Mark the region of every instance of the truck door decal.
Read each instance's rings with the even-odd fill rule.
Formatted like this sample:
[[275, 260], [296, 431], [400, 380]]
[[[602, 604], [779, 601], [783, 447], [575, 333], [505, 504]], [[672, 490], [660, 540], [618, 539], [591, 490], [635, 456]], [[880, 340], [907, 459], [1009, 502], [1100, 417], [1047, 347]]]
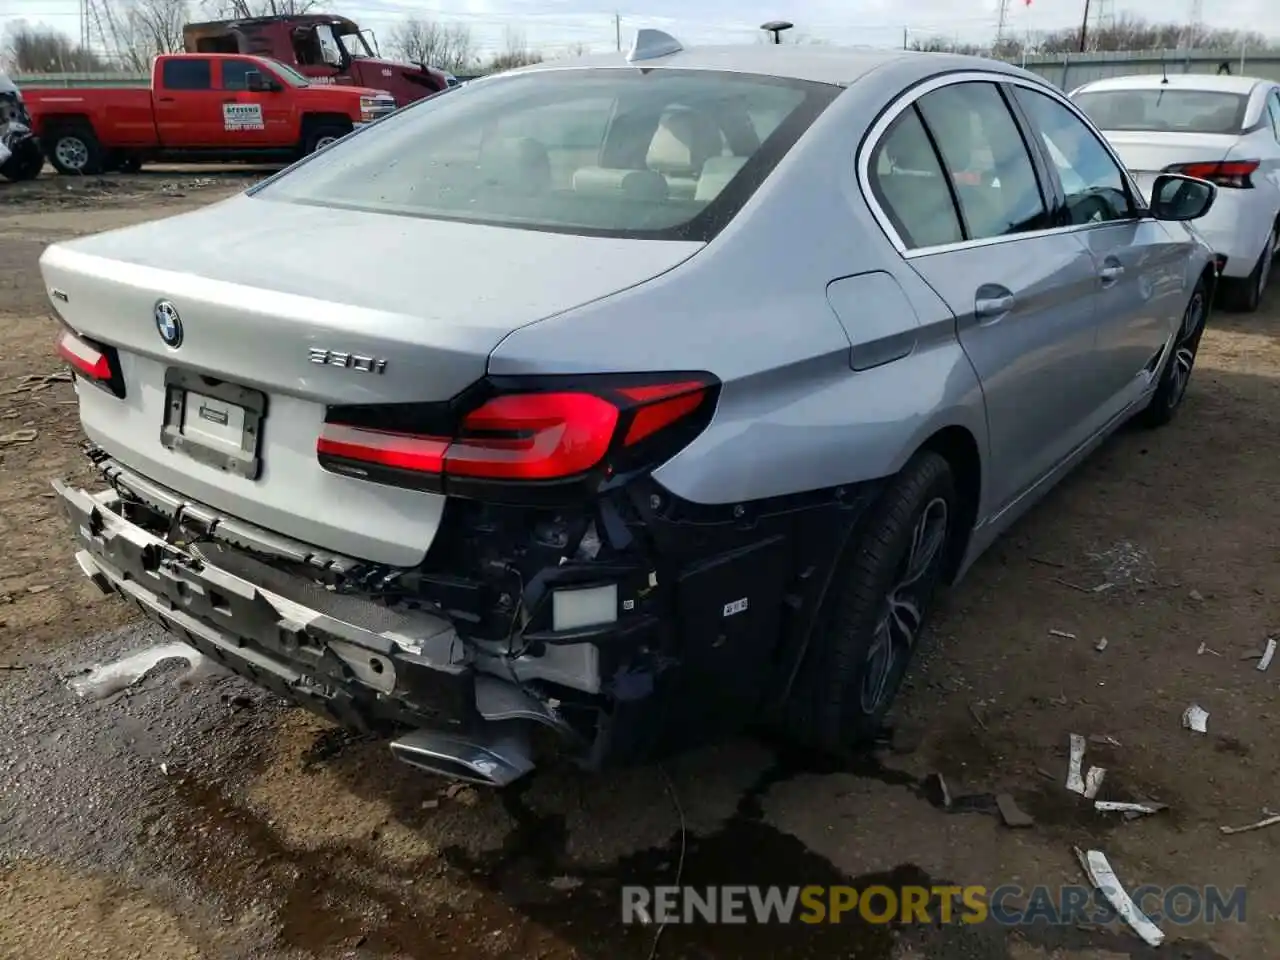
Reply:
[[223, 103], [223, 111], [224, 131], [264, 130], [264, 124], [261, 104], [251, 103]]

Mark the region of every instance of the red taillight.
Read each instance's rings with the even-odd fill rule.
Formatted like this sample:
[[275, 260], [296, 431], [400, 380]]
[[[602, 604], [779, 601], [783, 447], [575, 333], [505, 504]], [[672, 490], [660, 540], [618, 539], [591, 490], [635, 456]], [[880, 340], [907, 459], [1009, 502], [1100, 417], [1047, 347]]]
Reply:
[[102, 385], [119, 397], [124, 397], [123, 383], [119, 375], [114, 352], [111, 348], [97, 345], [68, 329], [64, 329], [59, 336], [56, 347], [58, 354], [71, 365], [78, 374], [91, 381]]
[[1252, 175], [1261, 164], [1256, 160], [1239, 160], [1237, 161], [1216, 161], [1176, 164], [1166, 168], [1166, 172], [1179, 173], [1209, 181], [1221, 187], [1244, 189], [1253, 187]]
[[567, 392], [502, 396], [492, 399], [464, 418], [460, 435], [447, 447], [444, 469], [447, 474], [498, 479], [557, 479], [585, 472], [604, 459], [615, 431], [620, 410], [607, 400], [588, 393]]
[[470, 481], [559, 481], [596, 475], [605, 476], [669, 458], [709, 421], [716, 380], [700, 374], [661, 379], [650, 375], [641, 378], [558, 378], [533, 382], [491, 384], [484, 401], [454, 420], [458, 426], [443, 436], [439, 408], [423, 408], [422, 420], [437, 426], [417, 432], [400, 429], [415, 408], [399, 408], [395, 431], [378, 428], [388, 408], [332, 407], [317, 444], [317, 455], [325, 468], [390, 483], [409, 483], [456, 492]]
[[67, 330], [61, 334], [57, 343], [57, 352], [81, 374], [94, 380], [107, 380], [111, 378], [112, 371], [109, 359], [103, 351], [97, 349], [71, 331]]

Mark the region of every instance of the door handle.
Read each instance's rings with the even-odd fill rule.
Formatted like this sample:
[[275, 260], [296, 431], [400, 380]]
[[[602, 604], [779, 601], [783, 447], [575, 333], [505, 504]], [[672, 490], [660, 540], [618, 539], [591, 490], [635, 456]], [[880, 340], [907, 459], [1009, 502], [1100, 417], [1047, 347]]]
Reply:
[[171, 97], [160, 97], [158, 102], [164, 102], [166, 103], [175, 102], [175, 98]]
[[1119, 264], [1110, 264], [1099, 269], [1099, 276], [1105, 286], [1113, 283], [1124, 274], [1124, 267]]
[[988, 320], [1000, 317], [1012, 310], [1015, 302], [1012, 293], [988, 297], [978, 297], [975, 301], [975, 314], [979, 320]]

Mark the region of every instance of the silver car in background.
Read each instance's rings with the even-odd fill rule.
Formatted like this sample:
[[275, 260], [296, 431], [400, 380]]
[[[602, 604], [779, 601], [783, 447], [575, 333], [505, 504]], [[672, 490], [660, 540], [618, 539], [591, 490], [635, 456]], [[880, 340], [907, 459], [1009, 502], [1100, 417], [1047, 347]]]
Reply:
[[87, 575], [233, 670], [349, 726], [396, 732], [392, 748], [403, 760], [447, 775], [502, 785], [532, 770], [544, 746], [588, 767], [643, 761], [766, 721], [807, 746], [840, 753], [879, 730], [942, 584], [956, 581], [993, 540], [1108, 434], [1132, 417], [1165, 424], [1183, 400], [1216, 279], [1211, 252], [1185, 224], [1212, 207], [1215, 186], [1183, 175], [1157, 178], [1147, 202], [1101, 135], [1059, 91], [1011, 65], [955, 56], [781, 45], [684, 50], [670, 35], [642, 30], [631, 53], [548, 63], [475, 82], [402, 110], [230, 200], [189, 214], [50, 246], [41, 261], [103, 491], [57, 485]]

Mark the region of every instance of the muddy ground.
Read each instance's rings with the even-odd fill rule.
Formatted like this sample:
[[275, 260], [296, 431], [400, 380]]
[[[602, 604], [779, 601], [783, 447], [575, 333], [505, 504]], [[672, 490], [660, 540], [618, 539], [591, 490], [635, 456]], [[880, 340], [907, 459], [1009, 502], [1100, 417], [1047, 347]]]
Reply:
[[[1215, 315], [1183, 413], [1169, 429], [1118, 435], [997, 546], [949, 598], [902, 702], [895, 745], [846, 770], [814, 770], [762, 743], [744, 739], [655, 768], [593, 778], [549, 768], [507, 794], [459, 789], [393, 764], [383, 744], [355, 741], [237, 681], [166, 662], [135, 687], [106, 700], [82, 699], [67, 686], [83, 667], [164, 641], [115, 600], [100, 598], [79, 578], [46, 481], [54, 476], [89, 480], [76, 451], [79, 437], [70, 384], [59, 379], [36, 261], [47, 242], [185, 210], [242, 189], [251, 174], [196, 170], [0, 187], [0, 797], [0, 958], [360, 957], [626, 958], [845, 957], [867, 960], [1090, 960], [1157, 957], [1248, 960], [1280, 955], [1280, 827], [1226, 836], [1219, 825], [1251, 823], [1279, 804], [1278, 663], [1262, 674], [1250, 658], [1279, 627], [1280, 294], [1254, 316]], [[1126, 885], [1247, 887], [1246, 922], [1163, 924], [1171, 940], [1153, 951], [1120, 925], [934, 926], [668, 926], [662, 931], [620, 925], [620, 884], [749, 884], [1080, 884], [1075, 845], [1103, 850]], [[1097, 812], [1063, 787], [1070, 732], [1093, 737], [1086, 762], [1108, 769], [1100, 797], [1159, 800], [1168, 810], [1130, 823]], [[1009, 792], [1036, 825], [1010, 830], [992, 812], [992, 794]], [[1180, 716], [1194, 702], [1210, 712], [1207, 736], [1183, 730]], [[926, 777], [941, 772], [954, 799], [948, 812]]]

